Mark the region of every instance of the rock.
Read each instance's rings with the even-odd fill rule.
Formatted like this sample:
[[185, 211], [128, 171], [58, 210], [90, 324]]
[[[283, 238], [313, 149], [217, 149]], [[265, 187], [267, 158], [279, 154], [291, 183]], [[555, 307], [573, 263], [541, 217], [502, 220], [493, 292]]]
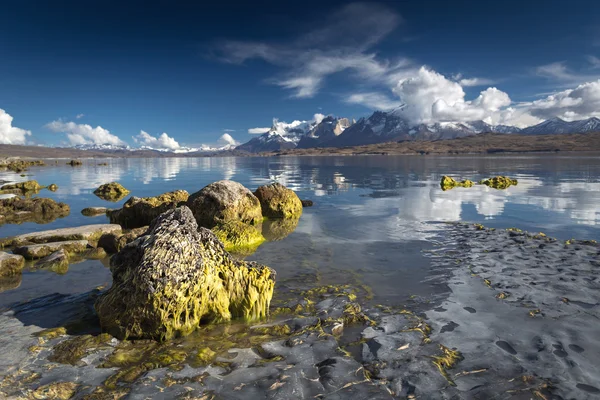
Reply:
[[445, 191], [448, 190], [452, 189], [455, 187], [471, 187], [475, 184], [472, 181], [468, 180], [464, 180], [459, 182], [451, 177], [443, 175], [441, 179], [440, 184], [441, 189]]
[[210, 184], [190, 196], [187, 202], [187, 206], [191, 209], [196, 220], [199, 226], [211, 228], [220, 223], [236, 220], [249, 224], [256, 224], [263, 220], [260, 202], [249, 189], [237, 182], [226, 180], [222, 180]]
[[178, 190], [171, 192], [165, 193], [158, 196], [142, 198], [132, 197], [125, 202], [122, 209], [113, 210], [107, 213], [111, 223], [115, 223], [127, 228], [137, 228], [147, 226], [159, 215], [169, 210], [174, 208], [188, 200], [189, 195], [187, 191], [183, 190]]
[[57, 191], [58, 189], [58, 185], [54, 184], [50, 184], [47, 188], [49, 190], [53, 192]]
[[22, 275], [23, 274], [19, 273], [18, 274], [7, 276], [0, 276], [0, 293], [20, 287], [20, 286], [22, 282]]
[[30, 161], [16, 159], [14, 160], [0, 160], [0, 168], [5, 168], [14, 172], [20, 173], [26, 170], [31, 166], [41, 166], [45, 165], [44, 161], [40, 160]]
[[4, 252], [0, 252], [0, 277], [4, 277], [14, 275], [20, 273], [24, 266], [25, 262], [24, 258], [20, 255], [11, 254]]
[[84, 208], [81, 212], [82, 215], [90, 217], [102, 215], [106, 215], [109, 210], [110, 209], [108, 209], [104, 207], [86, 207], [88, 208]]
[[263, 222], [262, 227], [262, 232], [266, 240], [270, 241], [270, 242], [284, 239], [286, 237], [296, 229], [299, 222], [299, 218], [279, 218], [277, 219], [269, 219]]
[[259, 200], [261, 205], [263, 216], [271, 218], [299, 218], [302, 213], [302, 203], [294, 191], [278, 183], [275, 183], [259, 187], [254, 193]]
[[482, 180], [478, 183], [497, 189], [505, 189], [511, 186], [518, 184], [518, 181], [505, 176], [497, 176], [492, 178]]
[[98, 242], [98, 246], [104, 249], [107, 253], [112, 254], [119, 252], [123, 247], [132, 242], [147, 231], [148, 226], [144, 226], [144, 227], [132, 229], [127, 232], [123, 234], [113, 233], [109, 233], [104, 235], [100, 238]]
[[0, 190], [19, 190], [23, 192], [31, 192], [29, 191], [38, 192], [43, 188], [37, 181], [33, 180], [28, 180], [30, 181], [21, 182], [10, 184], [3, 185]]
[[313, 206], [313, 202], [312, 200], [304, 199], [306, 200], [301, 200], [302, 206], [305, 207], [311, 207]]
[[254, 226], [238, 221], [231, 221], [219, 224], [212, 229], [213, 232], [216, 236], [224, 245], [226, 251], [246, 255], [254, 253], [256, 250], [265, 240], [263, 236]]
[[125, 247], [111, 259], [112, 287], [99, 298], [95, 306], [103, 330], [118, 338], [146, 338], [164, 340], [189, 334], [197, 328], [201, 322], [229, 320], [233, 317], [241, 317], [249, 320], [266, 316], [274, 288], [275, 272], [268, 267], [251, 262], [235, 260], [225, 251], [223, 246], [209, 229], [199, 228], [190, 209], [184, 206], [166, 212], [154, 220], [145, 235]]
[[0, 199], [0, 215], [4, 215], [4, 223], [19, 223], [26, 222], [47, 223], [55, 219], [67, 216], [70, 212], [69, 206], [64, 203], [58, 203], [51, 199], [47, 198], [31, 198], [25, 199], [17, 197]]
[[22, 245], [30, 243], [38, 244], [42, 243], [68, 241], [78, 240], [97, 241], [104, 234], [112, 233], [121, 234], [122, 229], [119, 225], [113, 224], [94, 224], [71, 228], [64, 228], [52, 230], [30, 233], [7, 238], [0, 240], [0, 246], [6, 247]]
[[15, 247], [12, 251], [16, 254], [22, 255], [26, 259], [30, 260], [43, 258], [59, 250], [64, 250], [68, 253], [82, 253], [87, 250], [89, 243], [87, 240], [73, 240], [69, 241], [55, 242], [48, 243], [29, 245]]
[[60, 249], [45, 257], [40, 260], [33, 266], [37, 269], [45, 269], [50, 270], [58, 274], [64, 274], [68, 272], [69, 266], [69, 257], [67, 253], [64, 249]]
[[104, 200], [115, 202], [119, 201], [128, 195], [131, 192], [125, 188], [120, 184], [116, 182], [110, 182], [112, 183], [103, 184], [93, 192], [95, 195]]
[[75, 166], [81, 166], [82, 164], [83, 163], [79, 160], [72, 160], [68, 162], [67, 161], [67, 165], [70, 165], [74, 167]]

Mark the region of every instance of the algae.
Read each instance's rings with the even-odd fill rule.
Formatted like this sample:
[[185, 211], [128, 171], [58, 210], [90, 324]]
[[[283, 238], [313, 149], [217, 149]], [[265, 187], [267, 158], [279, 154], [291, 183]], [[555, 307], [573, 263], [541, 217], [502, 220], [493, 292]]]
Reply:
[[49, 361], [65, 364], [77, 365], [83, 357], [87, 355], [90, 350], [101, 348], [111, 348], [108, 344], [113, 338], [109, 335], [104, 333], [96, 336], [88, 335], [77, 336], [64, 341], [53, 347], [53, 353], [48, 358]]
[[46, 165], [44, 161], [40, 160], [28, 161], [24, 160], [20, 160], [11, 160], [7, 162], [5, 161], [0, 162], [0, 168], [5, 168], [11, 171], [19, 173], [25, 171], [32, 166], [42, 166]]
[[112, 182], [110, 183], [104, 184], [97, 188], [93, 193], [98, 197], [104, 200], [115, 202], [119, 201], [128, 195], [131, 192], [125, 188], [120, 184], [116, 182]]
[[263, 236], [255, 227], [239, 221], [231, 221], [219, 224], [211, 229], [216, 236], [224, 245], [226, 251], [238, 254], [248, 255], [254, 253], [256, 250], [265, 240]]
[[31, 398], [35, 399], [62, 400], [67, 400], [72, 398], [76, 393], [80, 385], [76, 383], [72, 382], [54, 382], [46, 385], [41, 386], [37, 389], [31, 393]]
[[495, 177], [481, 180], [479, 183], [497, 189], [506, 189], [511, 186], [517, 185], [518, 181], [505, 176], [497, 176]]
[[5, 199], [0, 199], [0, 215], [4, 216], [3, 223], [21, 223], [26, 222], [47, 223], [59, 218], [69, 215], [70, 209], [68, 205], [64, 203], [57, 203], [53, 200], [48, 198], [38, 198], [24, 199], [16, 197]]
[[441, 179], [440, 184], [441, 190], [446, 191], [452, 189], [456, 187], [463, 187], [468, 188], [473, 186], [474, 184], [473, 182], [469, 180], [457, 181], [453, 178], [448, 176], [443, 175]]
[[289, 189], [278, 183], [272, 183], [272, 184], [259, 187], [254, 193], [260, 202], [263, 216], [271, 218], [293, 218], [297, 219], [301, 216], [303, 207], [301, 201], [293, 190]]
[[38, 182], [34, 180], [29, 180], [31, 181], [20, 182], [13, 184], [9, 184], [3, 185], [0, 189], [3, 190], [19, 190], [24, 193], [29, 192], [38, 192], [43, 188]]
[[455, 382], [451, 378], [448, 373], [447, 370], [455, 367], [457, 363], [463, 359], [461, 353], [455, 350], [452, 350], [441, 344], [439, 346], [442, 352], [442, 355], [430, 357], [433, 359], [433, 363], [438, 369], [442, 375], [448, 382], [451, 386], [456, 386]]

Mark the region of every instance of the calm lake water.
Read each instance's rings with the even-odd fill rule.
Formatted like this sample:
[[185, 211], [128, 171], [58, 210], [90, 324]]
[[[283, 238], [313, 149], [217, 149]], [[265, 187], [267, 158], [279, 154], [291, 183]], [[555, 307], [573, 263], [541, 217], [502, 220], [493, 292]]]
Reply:
[[[192, 194], [215, 180], [230, 179], [240, 182], [252, 190], [261, 185], [277, 181], [295, 190], [302, 199], [313, 199], [315, 207], [305, 209], [296, 229], [282, 240], [264, 243], [250, 258], [277, 269], [278, 288], [311, 286], [335, 283], [363, 284], [373, 289], [374, 301], [391, 304], [402, 303], [414, 295], [427, 298], [440, 290], [429, 278], [429, 259], [421, 254], [443, 235], [447, 221], [479, 222], [492, 227], [517, 227], [525, 230], [540, 231], [558, 238], [600, 239], [600, 157], [585, 155], [540, 155], [536, 156], [410, 156], [227, 158], [97, 159], [84, 160], [84, 166], [72, 168], [61, 159], [58, 165], [30, 169], [27, 179], [11, 173], [0, 174], [0, 180], [36, 179], [42, 185], [59, 184], [57, 192], [43, 191], [40, 195], [68, 203], [72, 209], [69, 216], [45, 225], [28, 224], [0, 226], [0, 237], [41, 230], [107, 222], [106, 216], [92, 218], [81, 216], [80, 210], [90, 206], [120, 207], [127, 198], [117, 203], [110, 203], [96, 197], [92, 192], [103, 183], [118, 181], [138, 197], [151, 196], [183, 188]], [[25, 271], [20, 282], [0, 284], [0, 307], [54, 293], [80, 293], [111, 282], [110, 272], [101, 261], [86, 261], [71, 266], [68, 273], [60, 275], [45, 271]], [[494, 175], [506, 175], [519, 180], [518, 185], [503, 191], [480, 186], [442, 191], [438, 184], [443, 174], [475, 181]], [[106, 162], [108, 166], [96, 165]]]

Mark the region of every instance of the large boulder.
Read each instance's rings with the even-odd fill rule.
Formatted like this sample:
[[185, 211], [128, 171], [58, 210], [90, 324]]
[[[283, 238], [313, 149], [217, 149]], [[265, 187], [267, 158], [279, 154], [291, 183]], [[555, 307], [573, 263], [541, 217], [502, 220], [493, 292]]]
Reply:
[[110, 222], [118, 224], [125, 228], [137, 228], [147, 226], [159, 215], [169, 210], [174, 208], [188, 200], [189, 195], [187, 191], [183, 190], [178, 190], [171, 192], [165, 193], [158, 196], [142, 198], [136, 197], [132, 197], [125, 202], [122, 209], [107, 211]]
[[28, 198], [13, 197], [0, 199], [0, 215], [3, 215], [2, 223], [19, 223], [26, 222], [47, 223], [59, 218], [69, 215], [70, 209], [68, 205], [64, 203], [58, 203], [51, 199], [47, 198]]
[[222, 321], [237, 317], [251, 320], [265, 316], [268, 312], [275, 282], [275, 273], [269, 267], [233, 259], [209, 229], [199, 228], [190, 209], [184, 206], [166, 212], [154, 220], [145, 234], [126, 246], [111, 259], [112, 287], [99, 298], [95, 306], [103, 330], [119, 338], [144, 338], [164, 340], [189, 334], [205, 321]]
[[228, 180], [222, 180], [210, 184], [190, 196], [187, 202], [187, 206], [191, 209], [196, 220], [199, 226], [208, 228], [212, 228], [220, 223], [225, 223], [231, 221], [240, 221], [249, 224], [256, 224], [263, 220], [260, 202], [252, 192], [240, 183]]
[[273, 183], [271, 184], [262, 186], [257, 189], [254, 194], [259, 200], [262, 208], [262, 212], [265, 217], [274, 218], [299, 218], [303, 210], [302, 202], [293, 190], [289, 189], [278, 183]]
[[110, 182], [102, 185], [95, 190], [94, 193], [96, 196], [104, 200], [115, 202], [119, 201], [128, 195], [131, 192], [117, 182]]

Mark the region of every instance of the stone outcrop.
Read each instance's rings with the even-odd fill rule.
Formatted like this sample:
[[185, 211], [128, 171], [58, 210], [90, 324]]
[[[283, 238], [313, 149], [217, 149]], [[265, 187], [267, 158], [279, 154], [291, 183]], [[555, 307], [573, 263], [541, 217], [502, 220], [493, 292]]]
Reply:
[[0, 190], [19, 190], [22, 192], [38, 192], [44, 187], [40, 185], [37, 181], [33, 180], [28, 181], [15, 183], [13, 184], [7, 184], [0, 186]]
[[13, 276], [11, 275], [20, 274], [24, 266], [25, 262], [24, 258], [21, 255], [11, 254], [4, 252], [0, 252], [0, 277]]
[[191, 195], [187, 201], [187, 205], [191, 210], [199, 226], [208, 228], [212, 228], [220, 223], [225, 223], [231, 221], [240, 221], [249, 224], [256, 224], [263, 220], [260, 202], [253, 193], [238, 182], [227, 180], [222, 180], [210, 184], [199, 191]]
[[145, 235], [126, 246], [111, 259], [112, 287], [99, 298], [95, 306], [103, 330], [119, 338], [146, 338], [164, 340], [189, 334], [203, 322], [228, 320], [234, 317], [253, 319], [267, 315], [274, 288], [274, 271], [267, 267], [255, 263], [236, 260], [225, 251], [223, 246], [209, 229], [199, 228], [190, 209], [184, 206], [164, 213], [154, 220]]
[[97, 188], [93, 193], [98, 197], [104, 200], [115, 202], [119, 201], [128, 195], [131, 192], [117, 182], [112, 182], [110, 183], [104, 184]]
[[268, 185], [262, 186], [257, 189], [254, 194], [259, 200], [261, 205], [263, 216], [270, 218], [299, 218], [302, 213], [303, 206], [301, 201], [293, 190], [289, 189], [278, 183], [273, 183]]
[[31, 166], [41, 166], [45, 165], [44, 161], [40, 160], [28, 161], [30, 160], [12, 159], [5, 159], [0, 161], [0, 168], [5, 168], [14, 172], [20, 173], [26, 170]]
[[64, 203], [58, 203], [51, 199], [47, 198], [28, 198], [12, 197], [10, 198], [0, 199], [0, 214], [5, 218], [0, 218], [1, 223], [19, 223], [26, 222], [47, 223], [59, 218], [69, 215], [70, 209], [68, 205]]
[[107, 253], [112, 254], [119, 252], [120, 250], [146, 232], [149, 226], [144, 227], [132, 229], [127, 232], [122, 234], [118, 233], [108, 233], [102, 236], [101, 237], [98, 242], [98, 246], [104, 249]]
[[54, 242], [48, 243], [29, 245], [15, 247], [12, 251], [16, 254], [22, 255], [25, 259], [29, 260], [40, 259], [48, 256], [57, 251], [62, 250], [68, 253], [83, 253], [88, 249], [89, 243], [87, 240], [72, 240], [70, 241]]
[[121, 234], [122, 230], [121, 226], [113, 224], [94, 224], [71, 228], [65, 228], [36, 232], [11, 237], [0, 240], [0, 246], [5, 247], [16, 246], [33, 243], [33, 244], [77, 240], [97, 241], [104, 234], [112, 233]]
[[189, 196], [188, 192], [184, 190], [179, 190], [166, 193], [153, 197], [140, 198], [134, 196], [127, 200], [121, 209], [114, 210], [107, 212], [109, 218], [111, 223], [118, 224], [125, 228], [137, 228], [147, 226], [159, 215], [169, 210], [174, 208], [188, 200]]

